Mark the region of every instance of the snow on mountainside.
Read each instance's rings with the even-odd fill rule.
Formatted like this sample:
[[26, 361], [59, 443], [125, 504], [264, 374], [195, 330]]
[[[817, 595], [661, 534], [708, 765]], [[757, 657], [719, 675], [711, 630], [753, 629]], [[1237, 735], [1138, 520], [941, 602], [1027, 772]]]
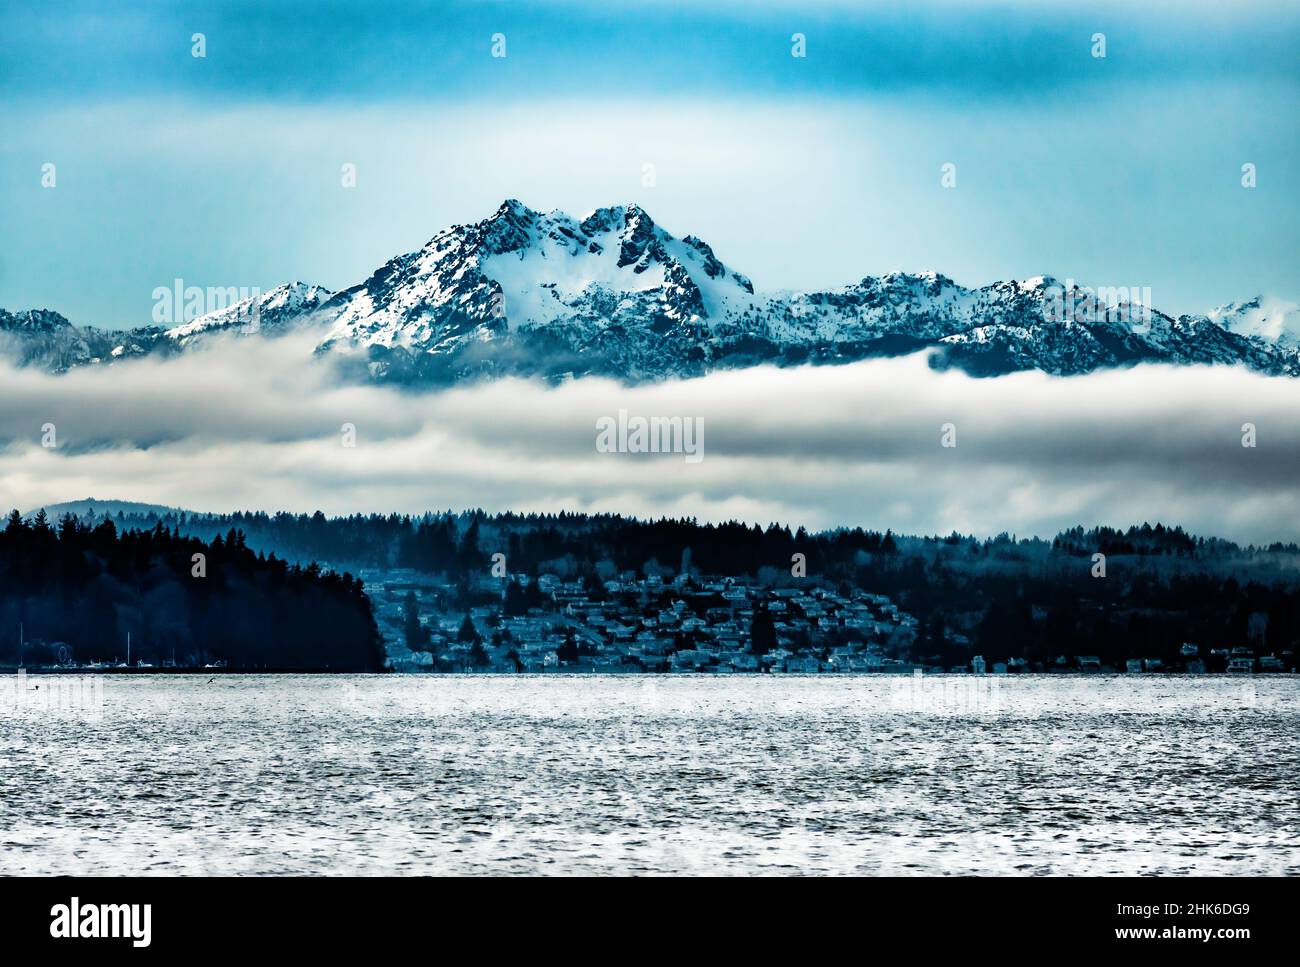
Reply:
[[19, 367], [33, 366], [51, 372], [63, 372], [76, 367], [99, 364], [110, 360], [145, 356], [158, 350], [163, 331], [153, 326], [124, 332], [75, 326], [60, 314], [47, 310], [29, 310], [12, 314], [0, 308], [0, 355]]
[[323, 288], [295, 282], [250, 297], [171, 328], [152, 326], [128, 330], [111, 330], [75, 326], [60, 314], [46, 310], [33, 310], [12, 314], [0, 309], [0, 353], [21, 367], [32, 366], [60, 373], [80, 366], [107, 364], [147, 356], [169, 357], [201, 341], [203, 337], [229, 332], [271, 336], [307, 323], [312, 313], [332, 295]]
[[204, 314], [191, 321], [165, 329], [165, 337], [184, 345], [203, 335], [234, 330], [246, 334], [262, 333], [270, 334], [286, 330], [303, 317], [317, 309], [331, 297], [332, 293], [322, 287], [298, 282], [291, 282]]
[[[1088, 292], [1044, 276], [968, 289], [937, 273], [884, 275], [825, 292], [758, 294], [748, 278], [721, 262], [703, 240], [669, 234], [637, 205], [600, 209], [579, 220], [559, 211], [543, 214], [510, 199], [485, 221], [444, 229], [417, 251], [394, 258], [360, 283], [337, 293], [296, 282], [166, 331], [155, 327], [116, 333], [74, 327], [55, 313], [0, 314], [0, 342], [23, 364], [56, 370], [143, 354], [180, 352], [206, 334], [256, 332], [262, 336], [304, 327], [319, 335], [319, 351], [333, 353], [360, 376], [413, 385], [445, 384], [468, 378], [511, 374], [556, 379], [595, 373], [637, 382], [759, 364], [833, 363], [934, 348], [934, 363], [986, 376], [1031, 368], [1063, 376], [1144, 361], [1240, 364], [1268, 374], [1300, 376], [1300, 331], [1295, 304], [1260, 298], [1201, 316], [1171, 316], [1130, 303], [1090, 303]], [[255, 305], [258, 324], [248, 325]]]
[[1207, 317], [1213, 322], [1237, 334], [1259, 338], [1282, 347], [1294, 349], [1300, 348], [1300, 304], [1262, 296], [1245, 303], [1231, 303], [1210, 312]]
[[678, 239], [658, 227], [639, 206], [599, 209], [581, 221], [559, 212], [540, 214], [510, 199], [488, 220], [441, 231], [421, 251], [393, 259], [363, 283], [338, 294], [321, 312], [337, 312], [325, 345], [369, 349], [375, 376], [403, 375], [446, 381], [476, 371], [542, 372], [546, 374], [612, 370], [602, 361], [612, 353], [614, 371], [635, 377], [653, 377], [664, 362], [638, 352], [648, 335], [679, 329], [696, 333], [705, 320], [756, 305], [750, 281], [719, 262], [707, 244], [695, 238]]

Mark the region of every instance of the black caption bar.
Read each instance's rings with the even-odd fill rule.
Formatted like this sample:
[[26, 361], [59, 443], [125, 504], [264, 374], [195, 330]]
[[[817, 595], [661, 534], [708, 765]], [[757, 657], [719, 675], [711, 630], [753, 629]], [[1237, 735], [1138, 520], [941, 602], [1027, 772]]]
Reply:
[[[587, 882], [546, 881], [319, 878], [181, 879], [113, 878], [0, 879], [0, 921], [5, 949], [12, 953], [72, 950], [79, 955], [150, 956], [156, 953], [248, 954], [359, 951], [400, 953], [421, 937], [448, 935], [489, 937], [494, 947], [519, 945], [535, 955], [575, 928], [616, 938], [622, 931], [643, 938], [648, 928], [668, 939], [682, 921], [749, 924], [741, 933], [753, 937], [752, 927], [817, 944], [825, 929], [859, 931], [861, 943], [922, 943], [927, 951], [977, 952], [982, 948], [1018, 952], [1170, 949], [1182, 955], [1195, 949], [1222, 955], [1255, 953], [1290, 945], [1294, 884], [1286, 879], [876, 879], [843, 883], [740, 880], [708, 885], [690, 880], [607, 883], [597, 893]], [[730, 929], [717, 929], [707, 943], [722, 950], [737, 939]]]

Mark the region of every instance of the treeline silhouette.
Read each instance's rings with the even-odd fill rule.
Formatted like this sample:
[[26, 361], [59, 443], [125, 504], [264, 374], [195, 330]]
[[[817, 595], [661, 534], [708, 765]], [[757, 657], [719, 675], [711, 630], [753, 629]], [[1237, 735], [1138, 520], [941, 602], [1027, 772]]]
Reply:
[[[445, 603], [450, 610], [502, 601], [502, 592], [481, 587], [495, 554], [504, 554], [510, 574], [552, 573], [583, 582], [595, 596], [614, 571], [670, 577], [685, 569], [697, 577], [746, 576], [772, 586], [802, 582], [847, 592], [858, 588], [885, 595], [921, 622], [912, 655], [949, 665], [980, 652], [1046, 662], [1060, 655], [1091, 654], [1109, 663], [1132, 657], [1176, 658], [1184, 641], [1209, 649], [1251, 646], [1260, 654], [1294, 648], [1300, 636], [1300, 546], [1278, 543], [1263, 548], [1189, 534], [1178, 526], [1144, 524], [1123, 529], [1075, 527], [1049, 540], [1008, 535], [980, 538], [957, 534], [917, 537], [849, 527], [814, 533], [775, 524], [701, 523], [691, 519], [640, 520], [616, 515], [487, 513], [472, 511], [414, 516], [237, 513], [229, 515], [176, 514], [128, 519], [206, 540], [232, 530], [247, 535], [247, 547], [293, 559], [328, 562], [335, 568], [407, 568], [444, 578], [453, 589]], [[517, 612], [538, 601], [511, 601], [506, 587], [504, 610]], [[805, 578], [792, 575], [794, 555], [802, 555]], [[1104, 555], [1103, 574], [1097, 574], [1096, 554]]]
[[119, 526], [162, 527], [206, 539], [235, 530], [245, 535], [249, 547], [297, 560], [316, 560], [354, 569], [403, 567], [453, 576], [482, 566], [486, 554], [507, 553], [511, 572], [521, 572], [568, 555], [580, 560], [608, 559], [623, 569], [635, 569], [651, 558], [667, 566], [676, 566], [684, 549], [691, 548], [693, 565], [710, 574], [746, 574], [763, 565], [787, 566], [790, 553], [806, 553], [809, 571], [853, 568], [863, 555], [926, 556], [939, 547], [958, 548], [966, 560], [1026, 561], [1095, 554], [1177, 559], [1205, 568], [1239, 567], [1293, 568], [1300, 549], [1295, 543], [1245, 547], [1219, 538], [1194, 536], [1177, 526], [1142, 524], [1122, 530], [1109, 527], [1071, 528], [1049, 541], [1003, 534], [983, 539], [965, 535], [918, 537], [854, 528], [840, 528], [815, 533], [776, 524], [700, 523], [693, 518], [645, 520], [610, 514], [488, 514], [479, 511], [329, 517], [318, 511], [313, 514], [242, 512], [225, 515], [180, 513], [116, 516]]
[[27, 640], [22, 657], [29, 664], [58, 661], [58, 645], [66, 645], [73, 661], [117, 663], [127, 658], [127, 634], [131, 633], [131, 660], [182, 666], [226, 662], [230, 668], [314, 669], [379, 671], [385, 658], [370, 604], [360, 582], [348, 575], [325, 572], [315, 564], [303, 566], [251, 548], [237, 528], [205, 541], [157, 523], [150, 529], [120, 530], [111, 518], [86, 523], [67, 514], [53, 527], [43, 511], [28, 523], [14, 510], [0, 534], [0, 662], [14, 664], [20, 656], [20, 626]]

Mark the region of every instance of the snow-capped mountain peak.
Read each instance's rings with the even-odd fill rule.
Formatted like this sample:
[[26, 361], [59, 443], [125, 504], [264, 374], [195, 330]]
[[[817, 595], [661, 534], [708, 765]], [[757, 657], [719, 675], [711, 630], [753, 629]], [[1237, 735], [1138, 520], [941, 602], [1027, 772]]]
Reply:
[[1273, 297], [1260, 295], [1246, 302], [1225, 304], [1207, 314], [1210, 320], [1230, 331], [1248, 337], [1256, 337], [1289, 350], [1300, 348], [1300, 304]]
[[[203, 314], [187, 322], [167, 328], [164, 336], [183, 345], [200, 336], [220, 332], [237, 331], [247, 334], [281, 332], [324, 304], [333, 294], [321, 286], [295, 281], [274, 288], [264, 293], [256, 293]], [[215, 290], [218, 300], [224, 297], [221, 290]]]
[[514, 199], [507, 199], [489, 219], [440, 231], [422, 250], [394, 259], [361, 284], [338, 295], [326, 308], [337, 313], [327, 340], [333, 346], [382, 346], [446, 356], [501, 335], [548, 327], [561, 320], [597, 329], [629, 315], [684, 326], [731, 310], [734, 303], [752, 302], [753, 289], [747, 278], [728, 269], [699, 238], [676, 239], [636, 204], [597, 209], [580, 220], [557, 210], [544, 215]]

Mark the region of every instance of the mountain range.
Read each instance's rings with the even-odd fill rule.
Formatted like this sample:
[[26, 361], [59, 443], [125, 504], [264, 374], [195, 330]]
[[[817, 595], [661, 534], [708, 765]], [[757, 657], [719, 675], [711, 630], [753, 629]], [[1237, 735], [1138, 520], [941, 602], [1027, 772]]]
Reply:
[[893, 273], [827, 291], [763, 293], [744, 275], [720, 261], [708, 244], [695, 236], [675, 237], [635, 204], [599, 209], [580, 220], [558, 211], [542, 213], [509, 199], [487, 220], [443, 229], [418, 251], [393, 258], [360, 283], [338, 292], [296, 281], [171, 326], [152, 325], [124, 331], [76, 325], [51, 310], [0, 311], [0, 352], [17, 364], [53, 372], [178, 354], [222, 335], [269, 339], [288, 332], [310, 333], [320, 354], [335, 357], [355, 377], [409, 385], [443, 385], [474, 378], [516, 374], [553, 380], [596, 374], [637, 382], [761, 364], [830, 364], [933, 348], [932, 364], [987, 376], [1032, 369], [1062, 376], [1145, 362], [1238, 364], [1269, 375], [1300, 376], [1300, 307], [1262, 296], [1199, 315], [1169, 316], [1134, 299], [1091, 303], [1089, 291], [1045, 276], [968, 289], [937, 273]]

